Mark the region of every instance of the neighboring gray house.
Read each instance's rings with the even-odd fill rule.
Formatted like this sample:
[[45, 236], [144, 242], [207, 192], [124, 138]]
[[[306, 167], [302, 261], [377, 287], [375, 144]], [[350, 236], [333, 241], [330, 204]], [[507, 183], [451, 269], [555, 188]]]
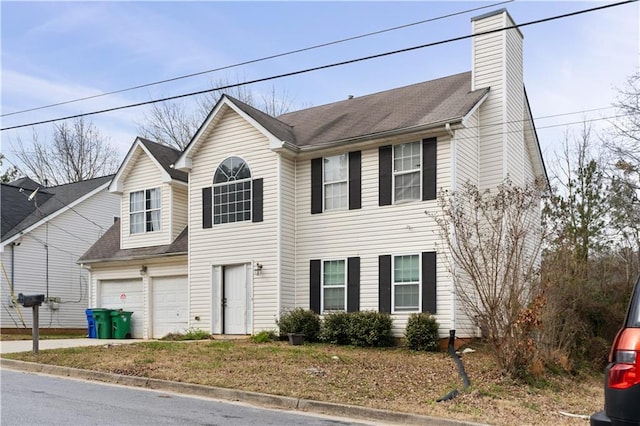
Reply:
[[0, 273], [1, 329], [31, 327], [32, 310], [21, 307], [16, 300], [18, 294], [45, 294], [46, 300], [40, 309], [40, 327], [44, 329], [81, 329], [87, 326], [85, 311], [87, 307], [88, 273], [76, 263], [78, 257], [100, 238], [119, 216], [120, 198], [108, 192], [107, 188], [113, 176], [107, 176], [80, 182], [45, 188], [27, 177], [0, 186], [1, 227], [0, 258], [2, 269]]
[[464, 73], [272, 117], [227, 95], [221, 98], [183, 152], [159, 150], [158, 145], [138, 138], [111, 184], [110, 191], [122, 195], [122, 221], [79, 260], [91, 269], [91, 305], [123, 308], [132, 300], [137, 312], [134, 337], [149, 338], [194, 327], [216, 334], [248, 334], [275, 328], [280, 313], [300, 306], [318, 312], [370, 310], [389, 312], [394, 320], [394, 335], [401, 336], [410, 313], [430, 312], [436, 315], [442, 337], [455, 328], [459, 337], [475, 336], [477, 328], [462, 309], [447, 267], [436, 223], [426, 212], [438, 212], [436, 193], [441, 189], [454, 190], [467, 181], [484, 189], [497, 187], [508, 176], [516, 185], [547, 178], [523, 84], [521, 32], [517, 29], [480, 34], [514, 25], [505, 9], [473, 19], [472, 70]]

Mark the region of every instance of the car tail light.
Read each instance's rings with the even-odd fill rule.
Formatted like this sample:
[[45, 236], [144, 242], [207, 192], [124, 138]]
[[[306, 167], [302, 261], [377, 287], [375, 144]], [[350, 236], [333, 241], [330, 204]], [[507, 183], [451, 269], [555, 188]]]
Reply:
[[614, 389], [625, 389], [640, 383], [640, 374], [638, 360], [640, 357], [640, 351], [617, 350], [613, 354], [612, 352], [614, 364], [610, 367], [608, 377], [608, 387]]

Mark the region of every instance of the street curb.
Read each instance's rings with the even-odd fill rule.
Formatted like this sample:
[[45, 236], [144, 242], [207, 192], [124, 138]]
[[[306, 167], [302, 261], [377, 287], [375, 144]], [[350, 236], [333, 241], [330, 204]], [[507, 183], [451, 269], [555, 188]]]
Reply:
[[126, 386], [146, 388], [161, 391], [166, 391], [230, 401], [239, 401], [254, 405], [290, 410], [310, 412], [333, 416], [396, 424], [432, 426], [479, 426], [483, 424], [465, 421], [441, 418], [356, 406], [311, 400], [231, 389], [156, 379], [123, 375], [82, 369], [27, 362], [2, 358], [0, 362], [0, 367], [27, 372], [42, 373], [73, 378], [113, 383]]

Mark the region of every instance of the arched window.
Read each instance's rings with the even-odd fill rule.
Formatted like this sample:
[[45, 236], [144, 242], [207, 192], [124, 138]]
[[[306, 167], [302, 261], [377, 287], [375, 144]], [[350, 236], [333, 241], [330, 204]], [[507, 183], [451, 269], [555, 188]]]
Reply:
[[251, 173], [249, 168], [245, 161], [238, 157], [230, 157], [221, 162], [214, 175], [213, 184], [213, 224], [219, 224], [251, 220], [251, 202], [252, 186]]

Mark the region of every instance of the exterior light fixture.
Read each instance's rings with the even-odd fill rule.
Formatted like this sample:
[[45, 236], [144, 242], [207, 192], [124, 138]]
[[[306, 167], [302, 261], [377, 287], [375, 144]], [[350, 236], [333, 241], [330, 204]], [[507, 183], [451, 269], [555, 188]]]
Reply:
[[255, 275], [260, 276], [263, 268], [263, 265], [260, 263], [256, 263], [254, 269], [254, 271]]

